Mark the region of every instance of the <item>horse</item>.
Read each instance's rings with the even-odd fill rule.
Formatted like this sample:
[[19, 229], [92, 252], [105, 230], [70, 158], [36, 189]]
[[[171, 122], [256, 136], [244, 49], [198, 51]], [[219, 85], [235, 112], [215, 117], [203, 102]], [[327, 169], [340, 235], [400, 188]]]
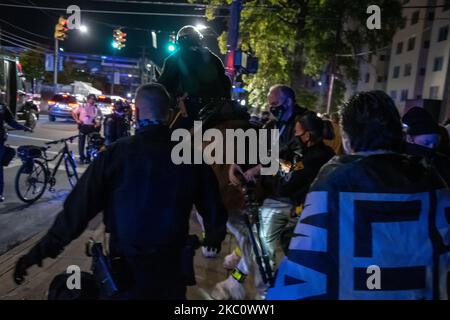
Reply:
[[[254, 299], [262, 299], [268, 286], [263, 280], [261, 273], [257, 267], [255, 260], [255, 254], [252, 246], [249, 229], [246, 222], [245, 209], [245, 189], [243, 185], [239, 186], [234, 186], [229, 183], [229, 178], [228, 174], [231, 164], [221, 164], [213, 163], [211, 167], [217, 179], [223, 203], [228, 213], [228, 217], [227, 228], [236, 239], [241, 253], [241, 257], [236, 267], [240, 271], [247, 276], [253, 273], [255, 282], [256, 293]], [[199, 113], [202, 126], [204, 130], [211, 129], [219, 130], [225, 136], [226, 129], [243, 129], [241, 130], [256, 129], [255, 125], [250, 122], [250, 116], [246, 110], [245, 111], [236, 103], [231, 101], [227, 101], [214, 106], [205, 106]], [[246, 298], [246, 293], [243, 282], [238, 281], [231, 275], [226, 279], [216, 284], [211, 293], [212, 298], [218, 300], [242, 300]], [[268, 196], [260, 184], [257, 187], [258, 198], [262, 199]], [[181, 111], [172, 119], [171, 126], [173, 126], [182, 115], [183, 111]], [[203, 151], [211, 142], [203, 142]], [[224, 143], [222, 153], [226, 157], [226, 145]], [[204, 252], [204, 256], [210, 256], [209, 254]], [[190, 134], [195, 134], [192, 129]]]

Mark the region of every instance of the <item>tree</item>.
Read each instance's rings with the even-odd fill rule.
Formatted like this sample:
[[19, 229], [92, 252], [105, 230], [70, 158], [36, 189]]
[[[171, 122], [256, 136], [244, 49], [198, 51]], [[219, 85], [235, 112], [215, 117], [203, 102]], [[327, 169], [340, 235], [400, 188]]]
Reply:
[[[301, 89], [304, 85], [305, 76], [318, 77], [327, 65], [336, 67], [334, 71], [342, 78], [355, 82], [358, 76], [357, 69], [358, 59], [355, 55], [365, 48], [369, 51], [376, 51], [388, 45], [393, 35], [402, 22], [400, 1], [396, 0], [254, 0], [245, 2], [241, 17], [240, 32], [240, 42], [242, 49], [253, 51], [259, 59], [259, 69], [257, 74], [245, 77], [246, 87], [250, 92], [250, 103], [263, 106], [268, 88], [275, 83], [287, 83], [302, 97]], [[382, 30], [368, 30], [366, 23], [368, 18], [367, 9], [371, 5], [379, 5], [382, 9]], [[201, 1], [187, 0], [191, 2], [200, 2], [209, 4], [206, 17], [213, 20], [219, 5], [229, 5], [232, 0], [205, 0]], [[226, 32], [219, 37], [222, 52], [226, 51]]]
[[19, 57], [25, 77], [30, 80], [31, 80], [32, 84], [32, 90], [34, 93], [35, 83], [36, 79], [40, 79], [44, 77], [46, 73], [45, 70], [45, 58], [44, 54], [34, 51], [29, 50], [23, 52]]

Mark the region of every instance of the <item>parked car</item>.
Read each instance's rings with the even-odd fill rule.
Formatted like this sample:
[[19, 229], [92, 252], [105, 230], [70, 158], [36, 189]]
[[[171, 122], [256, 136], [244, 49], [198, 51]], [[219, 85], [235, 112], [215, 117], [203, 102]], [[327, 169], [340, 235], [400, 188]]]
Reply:
[[48, 113], [49, 121], [52, 122], [56, 121], [56, 118], [72, 119], [72, 111], [79, 107], [79, 104], [75, 96], [68, 94], [55, 94], [52, 99], [48, 101]]
[[105, 116], [111, 114], [112, 114], [113, 110], [114, 102], [112, 98], [111, 100], [111, 97], [103, 95], [101, 95], [97, 97], [97, 101], [96, 104], [97, 106], [100, 110], [103, 116]]

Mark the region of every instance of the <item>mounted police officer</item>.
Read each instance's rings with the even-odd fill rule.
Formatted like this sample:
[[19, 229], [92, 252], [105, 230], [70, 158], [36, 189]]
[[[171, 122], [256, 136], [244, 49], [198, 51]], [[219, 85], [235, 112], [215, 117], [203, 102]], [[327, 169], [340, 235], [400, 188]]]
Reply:
[[63, 248], [84, 231], [89, 221], [102, 211], [106, 228], [110, 235], [109, 252], [112, 265], [112, 273], [117, 275], [116, 281], [120, 292], [119, 299], [184, 299], [188, 280], [192, 279], [192, 274], [187, 274], [183, 251], [188, 240], [189, 221], [191, 210], [194, 204], [204, 220], [206, 228], [205, 245], [220, 251], [221, 243], [226, 234], [226, 211], [222, 204], [216, 179], [211, 169], [207, 165], [174, 164], [171, 158], [172, 149], [176, 142], [171, 141], [170, 131], [166, 123], [168, 115], [169, 95], [161, 84], [147, 84], [138, 89], [136, 96], [136, 114], [139, 127], [135, 136], [121, 139], [101, 152], [87, 170], [65, 201], [63, 210], [58, 216], [46, 236], [27, 254], [18, 261], [14, 275], [16, 283], [21, 283], [29, 267], [35, 264], [40, 265], [43, 259], [47, 257], [55, 258], [62, 252]]
[[27, 127], [20, 124], [15, 120], [13, 115], [7, 106], [6, 106], [0, 102], [0, 202], [6, 201], [3, 195], [4, 185], [4, 181], [2, 160], [4, 156], [5, 152], [5, 146], [4, 144], [7, 138], [7, 131], [3, 124], [7, 123], [10, 126], [17, 130], [22, 130], [28, 132], [32, 132], [32, 129]]
[[231, 84], [230, 79], [226, 76], [224, 67], [222, 61], [208, 49], [202, 46], [203, 35], [193, 26], [188, 25], [180, 29], [177, 35], [178, 50], [166, 59], [164, 64], [163, 71], [158, 82], [164, 85], [174, 100], [179, 100], [179, 106], [180, 110], [174, 127], [181, 127], [188, 128], [192, 127], [193, 121], [197, 119], [200, 110], [204, 107], [209, 104], [219, 103], [223, 100], [229, 100], [231, 92]]

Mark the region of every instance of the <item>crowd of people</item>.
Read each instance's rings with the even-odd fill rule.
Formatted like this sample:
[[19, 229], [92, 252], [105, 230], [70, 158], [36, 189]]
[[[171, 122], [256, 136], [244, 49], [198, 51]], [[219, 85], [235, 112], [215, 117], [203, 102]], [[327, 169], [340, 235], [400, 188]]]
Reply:
[[[321, 116], [298, 105], [293, 88], [279, 84], [271, 87], [267, 95], [268, 107], [257, 121], [263, 130], [279, 129], [279, 173], [272, 176], [260, 176], [262, 164], [252, 165], [231, 164], [227, 170], [227, 183], [238, 188], [244, 183], [256, 183], [266, 191], [258, 212], [258, 237], [268, 257], [275, 281], [262, 283], [249, 242], [243, 222], [229, 216], [221, 192], [219, 178], [208, 165], [174, 165], [171, 159], [172, 142], [169, 134], [174, 128], [191, 125], [201, 112], [200, 106], [228, 100], [229, 86], [224, 84], [224, 68], [208, 50], [200, 48], [200, 37], [193, 27], [180, 30], [179, 39], [182, 48], [168, 60], [161, 82], [143, 85], [136, 92], [136, 115], [138, 127], [135, 135], [118, 141], [105, 149], [90, 166], [65, 201], [63, 209], [46, 235], [17, 264], [13, 276], [19, 285], [24, 279], [27, 269], [48, 257], [55, 258], [69, 243], [83, 232], [92, 218], [101, 212], [110, 239], [108, 252], [112, 271], [121, 293], [113, 297], [101, 296], [106, 299], [186, 299], [186, 285], [192, 284], [192, 254], [186, 254], [190, 218], [193, 206], [201, 217], [205, 234], [201, 244], [210, 251], [219, 253], [228, 228], [236, 238], [239, 247], [226, 257], [225, 266], [234, 270], [229, 277], [215, 286], [210, 295], [216, 299], [242, 299], [247, 297], [244, 282], [254, 269], [257, 299], [447, 299], [450, 265], [450, 151], [448, 134], [424, 108], [412, 107], [402, 118], [391, 98], [382, 91], [361, 92], [349, 99], [336, 114]], [[206, 61], [209, 73], [194, 72], [184, 60]], [[368, 269], [378, 267], [381, 280], [370, 285]], [[169, 110], [174, 100], [182, 106], [174, 121]], [[205, 82], [224, 89], [203, 91]]]

